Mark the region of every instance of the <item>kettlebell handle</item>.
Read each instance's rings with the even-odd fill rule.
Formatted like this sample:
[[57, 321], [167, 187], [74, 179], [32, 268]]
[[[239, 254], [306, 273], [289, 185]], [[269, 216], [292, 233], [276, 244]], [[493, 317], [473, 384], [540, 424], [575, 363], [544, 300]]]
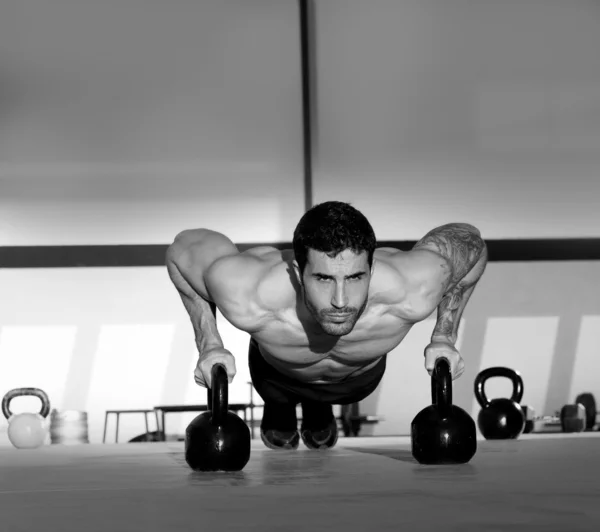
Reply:
[[482, 408], [487, 407], [490, 403], [485, 393], [484, 387], [487, 380], [493, 377], [504, 377], [510, 379], [513, 385], [513, 392], [511, 398], [512, 401], [516, 403], [520, 403], [523, 395], [524, 389], [523, 381], [519, 373], [507, 367], [491, 367], [483, 370], [478, 374], [474, 382], [474, 390], [476, 398]]
[[449, 410], [449, 408], [452, 404], [452, 382], [450, 368], [450, 364], [447, 358], [441, 357], [436, 360], [434, 370], [431, 377], [432, 393], [432, 404], [437, 405], [442, 415]]
[[2, 404], [2, 411], [7, 420], [11, 418], [14, 415], [10, 409], [10, 402], [15, 398], [19, 396], [33, 396], [37, 397], [41, 400], [42, 404], [39, 414], [41, 417], [46, 418], [50, 411], [50, 401], [47, 394], [42, 389], [28, 387], [26, 388], [19, 388], [11, 390], [3, 397]]
[[222, 364], [214, 364], [211, 371], [212, 388], [208, 392], [208, 408], [212, 411], [211, 418], [211, 422], [215, 427], [220, 425], [226, 420], [228, 409], [228, 378], [225, 366]]

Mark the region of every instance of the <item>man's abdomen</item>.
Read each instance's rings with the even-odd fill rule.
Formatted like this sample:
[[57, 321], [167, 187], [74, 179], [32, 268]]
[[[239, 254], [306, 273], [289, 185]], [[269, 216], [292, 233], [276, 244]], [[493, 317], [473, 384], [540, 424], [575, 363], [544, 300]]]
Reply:
[[335, 382], [340, 382], [359, 375], [373, 368], [380, 360], [381, 356], [362, 363], [356, 363], [351, 365], [333, 359], [328, 356], [312, 363], [302, 364], [295, 364], [267, 354], [261, 349], [265, 361], [283, 374], [289, 377], [303, 382], [317, 384], [321, 383], [324, 384]]
[[386, 356], [380, 357], [375, 361], [370, 363], [369, 367], [361, 366], [358, 372], [344, 372], [345, 378], [341, 378], [337, 372], [334, 379], [315, 379], [312, 369], [306, 368], [290, 368], [290, 364], [285, 364], [279, 369], [271, 358], [262, 354], [259, 345], [255, 340], [251, 338], [249, 350], [249, 364], [252, 381], [256, 390], [265, 401], [279, 403], [296, 404], [307, 400], [335, 404], [348, 404], [360, 401], [372, 393], [379, 383], [384, 373], [386, 365]]

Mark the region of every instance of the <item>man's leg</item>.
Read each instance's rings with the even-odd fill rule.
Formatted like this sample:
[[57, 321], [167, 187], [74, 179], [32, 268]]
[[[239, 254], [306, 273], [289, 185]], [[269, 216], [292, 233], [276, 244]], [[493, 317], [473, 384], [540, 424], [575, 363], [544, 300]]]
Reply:
[[300, 398], [281, 387], [274, 385], [273, 381], [268, 378], [274, 370], [264, 361], [255, 341], [251, 339], [250, 343], [248, 360], [253, 386], [264, 401], [263, 415], [260, 428], [261, 438], [264, 444], [271, 449], [297, 449], [300, 437], [297, 427], [296, 405], [300, 402]]
[[375, 367], [360, 375], [342, 382], [315, 386], [305, 392], [301, 399], [303, 418], [301, 429], [301, 437], [306, 446], [312, 449], [320, 449], [331, 448], [336, 444], [338, 437], [338, 425], [333, 412], [333, 404], [339, 404], [344, 405], [357, 404], [371, 394], [378, 386], [385, 371], [387, 357], [383, 357]]
[[306, 446], [312, 449], [320, 449], [331, 448], [337, 443], [338, 435], [337, 421], [334, 416], [332, 404], [306, 400], [301, 400], [302, 412], [301, 437]]
[[297, 428], [296, 404], [288, 403], [279, 403], [264, 398], [265, 401], [263, 415], [260, 428], [261, 438], [264, 444], [268, 447], [274, 449], [286, 449], [290, 450], [297, 449], [300, 437]]

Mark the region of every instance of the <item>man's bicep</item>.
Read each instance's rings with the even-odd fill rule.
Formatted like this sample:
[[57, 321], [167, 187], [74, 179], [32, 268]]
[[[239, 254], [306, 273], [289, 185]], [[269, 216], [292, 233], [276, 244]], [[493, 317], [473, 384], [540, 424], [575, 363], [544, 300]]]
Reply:
[[451, 284], [463, 280], [480, 260], [485, 250], [485, 243], [478, 229], [470, 224], [458, 223], [453, 223], [438, 227], [429, 232], [414, 246], [412, 250], [427, 250], [439, 255], [447, 261], [451, 272]]

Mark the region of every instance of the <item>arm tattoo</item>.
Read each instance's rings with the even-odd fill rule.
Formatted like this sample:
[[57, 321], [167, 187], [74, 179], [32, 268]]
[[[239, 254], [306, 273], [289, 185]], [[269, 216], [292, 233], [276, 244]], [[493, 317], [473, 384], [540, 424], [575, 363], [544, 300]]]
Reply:
[[450, 339], [453, 344], [456, 341], [460, 319], [465, 301], [464, 297], [467, 287], [459, 286], [445, 295], [438, 305], [436, 325], [435, 326], [433, 336], [437, 338], [441, 337]]
[[437, 253], [448, 261], [451, 271], [451, 284], [453, 285], [465, 277], [478, 261], [485, 247], [485, 243], [477, 229], [469, 224], [459, 223], [452, 223], [434, 229], [428, 233], [415, 245], [413, 249], [426, 249]]
[[445, 259], [449, 270], [446, 291], [438, 306], [437, 319], [431, 341], [440, 341], [452, 344], [456, 342], [459, 324], [465, 307], [474, 289], [475, 285], [483, 273], [487, 260], [486, 245], [478, 230], [469, 224], [453, 223], [433, 229], [418, 242], [413, 249], [425, 249], [436, 253]]

